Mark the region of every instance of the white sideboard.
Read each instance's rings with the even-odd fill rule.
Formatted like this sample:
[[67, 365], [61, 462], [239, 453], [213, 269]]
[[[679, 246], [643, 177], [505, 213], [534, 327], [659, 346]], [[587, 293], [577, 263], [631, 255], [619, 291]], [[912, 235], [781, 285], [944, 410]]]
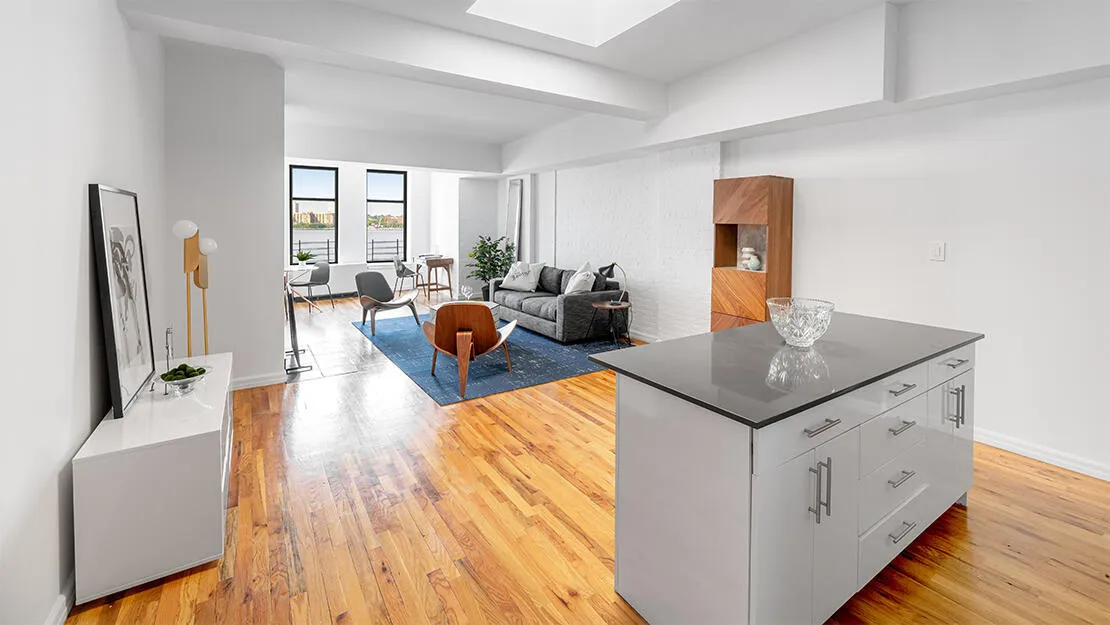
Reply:
[[972, 435], [974, 419], [974, 345], [969, 343], [764, 427], [753, 428], [618, 372], [615, 589], [651, 623], [808, 625], [823, 623], [955, 502], [965, 502], [972, 481]]
[[233, 424], [230, 385], [233, 357], [228, 353], [186, 359], [190, 364], [209, 368], [209, 372], [192, 392], [181, 397], [165, 396], [160, 382], [137, 398], [122, 419], [104, 419], [73, 458], [74, 533], [77, 603], [82, 603], [219, 558], [223, 555]]

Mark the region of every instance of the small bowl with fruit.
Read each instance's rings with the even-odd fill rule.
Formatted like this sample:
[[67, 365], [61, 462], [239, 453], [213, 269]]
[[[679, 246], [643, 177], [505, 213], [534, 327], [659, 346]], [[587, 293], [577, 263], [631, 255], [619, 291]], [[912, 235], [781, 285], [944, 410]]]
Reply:
[[195, 387], [210, 371], [210, 367], [206, 366], [195, 367], [187, 363], [182, 363], [159, 376], [162, 382], [167, 385], [170, 392], [177, 396], [184, 395], [192, 391]]

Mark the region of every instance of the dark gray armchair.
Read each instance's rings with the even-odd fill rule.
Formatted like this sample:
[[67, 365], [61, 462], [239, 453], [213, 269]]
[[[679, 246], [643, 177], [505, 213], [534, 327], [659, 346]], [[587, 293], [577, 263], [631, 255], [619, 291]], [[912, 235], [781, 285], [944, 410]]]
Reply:
[[368, 271], [359, 273], [355, 276], [356, 287], [363, 310], [362, 317], [362, 325], [365, 325], [368, 311], [371, 319], [371, 334], [376, 335], [376, 311], [401, 308], [407, 306], [411, 311], [418, 326], [420, 322], [414, 301], [419, 291], [413, 290], [396, 296], [385, 277], [379, 272]]
[[295, 282], [291, 282], [290, 286], [297, 288], [307, 288], [308, 294], [308, 298], [312, 299], [312, 287], [323, 287], [327, 288], [329, 299], [334, 310], [334, 301], [330, 287], [330, 264], [325, 261], [320, 263], [316, 263], [311, 273], [306, 280]]
[[394, 285], [394, 291], [398, 292], [405, 287], [404, 281], [407, 279], [413, 279], [413, 288], [418, 290], [421, 283], [420, 276], [421, 264], [416, 264], [415, 269], [408, 267], [399, 256], [394, 256], [393, 261], [396, 277]]

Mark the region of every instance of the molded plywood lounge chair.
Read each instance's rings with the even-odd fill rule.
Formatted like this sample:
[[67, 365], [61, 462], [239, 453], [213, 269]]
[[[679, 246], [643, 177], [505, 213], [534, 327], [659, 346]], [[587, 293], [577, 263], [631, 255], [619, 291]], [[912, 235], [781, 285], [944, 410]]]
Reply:
[[396, 309], [406, 306], [411, 310], [414, 319], [419, 326], [420, 322], [414, 302], [419, 291], [413, 290], [395, 297], [394, 292], [383, 275], [378, 272], [367, 271], [359, 273], [355, 276], [356, 286], [362, 308], [362, 326], [366, 323], [367, 312], [370, 313], [372, 335], [376, 335], [376, 314], [378, 310]]
[[512, 372], [510, 355], [506, 341], [517, 325], [515, 320], [500, 329], [496, 327], [490, 308], [483, 303], [473, 302], [450, 302], [437, 309], [435, 322], [423, 322], [423, 331], [430, 344], [434, 347], [431, 370], [434, 376], [437, 356], [441, 352], [456, 359], [458, 363], [460, 396], [465, 397], [469, 364], [470, 360], [493, 351], [502, 346], [504, 350], [508, 371]]

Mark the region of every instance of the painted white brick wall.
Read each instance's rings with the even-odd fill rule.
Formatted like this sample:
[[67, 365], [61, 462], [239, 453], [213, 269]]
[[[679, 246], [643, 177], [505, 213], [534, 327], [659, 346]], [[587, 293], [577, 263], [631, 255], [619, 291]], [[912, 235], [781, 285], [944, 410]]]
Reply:
[[588, 260], [595, 268], [617, 260], [628, 272], [628, 286], [633, 304], [633, 335], [650, 342], [709, 331], [710, 291], [713, 239], [712, 212], [712, 183], [720, 173], [720, 144], [715, 143], [582, 168], [557, 171], [556, 256], [560, 268], [575, 268]]

